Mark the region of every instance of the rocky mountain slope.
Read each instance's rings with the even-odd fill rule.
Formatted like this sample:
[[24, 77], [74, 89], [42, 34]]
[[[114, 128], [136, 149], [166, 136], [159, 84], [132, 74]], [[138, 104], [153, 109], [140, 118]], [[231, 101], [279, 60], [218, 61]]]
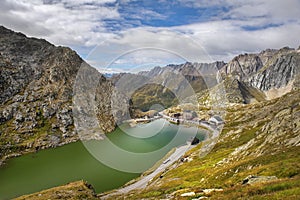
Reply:
[[[164, 67], [156, 67], [149, 71], [142, 71], [137, 74], [133, 74], [125, 73], [114, 75], [110, 79], [118, 89], [126, 94], [127, 98], [132, 99], [132, 109], [133, 107], [132, 115], [136, 117], [139, 110], [147, 111], [153, 104], [161, 104], [162, 107], [166, 108], [184, 101], [188, 97], [192, 96], [217, 84], [217, 80], [216, 76], [218, 69], [222, 68], [225, 64], [224, 62], [204, 63], [192, 63], [188, 62], [180, 65], [168, 65]], [[163, 92], [158, 94], [158, 90]], [[196, 98], [194, 98], [195, 102], [196, 104]]]
[[257, 54], [246, 54], [237, 56], [220, 70], [220, 74], [225, 80], [228, 89], [228, 93], [231, 93], [230, 89], [237, 90], [238, 94], [230, 96], [229, 99], [231, 102], [242, 103], [248, 103], [252, 101], [270, 100], [281, 96], [291, 91], [296, 88], [299, 88], [300, 72], [300, 49], [297, 50], [286, 47], [279, 50], [273, 50], [269, 49]]
[[[99, 73], [94, 69], [89, 66], [73, 51], [69, 48], [63, 47], [57, 47], [41, 39], [29, 38], [21, 33], [17, 33], [0, 26], [0, 149], [0, 158], [15, 153], [19, 153], [36, 150], [42, 148], [52, 147], [75, 141], [79, 139], [74, 129], [74, 124], [72, 99], [74, 95], [73, 86], [79, 70], [93, 74], [96, 81], [98, 80], [101, 85], [97, 91], [98, 101], [98, 112], [99, 123], [104, 131], [112, 131], [115, 125], [113, 120], [105, 124], [105, 119], [111, 116], [110, 108], [103, 106], [110, 102], [110, 98], [108, 93], [100, 88], [103, 86], [111, 87], [109, 82]], [[79, 85], [77, 91], [83, 86]]]
[[[227, 107], [227, 113], [226, 122], [218, 141], [211, 151], [203, 158], [203, 148], [207, 145], [205, 141], [199, 144], [197, 147], [186, 153], [185, 158], [177, 162], [162, 173], [153, 178], [146, 188], [141, 190], [134, 190], [128, 193], [111, 196], [108, 199], [222, 199], [300, 199], [300, 158], [299, 154], [300, 146], [300, 90], [296, 89], [278, 98], [268, 101], [257, 102], [250, 104], [238, 104]], [[67, 193], [70, 189], [63, 186], [44, 191], [28, 196], [24, 196], [19, 199], [33, 198], [42, 200], [44, 196], [48, 197]], [[78, 191], [76, 188], [80, 187], [81, 183], [73, 183], [72, 187], [74, 199], [80, 199], [79, 196], [89, 196], [93, 191], [87, 188]], [[95, 195], [90, 198], [101, 199]], [[43, 197], [38, 195], [43, 193]]]
[[169, 74], [175, 73], [181, 75], [183, 80], [181, 81], [184, 83], [179, 83], [175, 89], [180, 94], [180, 86], [185, 84], [185, 81], [188, 81], [195, 93], [197, 93], [212, 86], [217, 84], [215, 76], [216, 76], [218, 70], [222, 68], [225, 64], [224, 62], [204, 63], [197, 63], [185, 62], [187, 63], [176, 65], [172, 64], [164, 67], [156, 67], [149, 71], [144, 71], [137, 73], [140, 75], [151, 78], [155, 80], [158, 79], [162, 79], [166, 82], [171, 81], [173, 77]]
[[[149, 71], [143, 71], [136, 74], [120, 74], [112, 78], [113, 82], [117, 82], [121, 79], [122, 90], [128, 91], [124, 87], [132, 86], [133, 90], [137, 90], [147, 81], [153, 83], [160, 84], [173, 92], [176, 97], [187, 98], [186, 91], [189, 95], [198, 94], [201, 104], [208, 95], [208, 90], [221, 83], [224, 87], [226, 91], [226, 96], [229, 103], [243, 103], [245, 104], [273, 99], [281, 96], [300, 86], [300, 74], [299, 70], [300, 58], [300, 49], [297, 50], [286, 47], [279, 50], [269, 49], [256, 54], [247, 54], [239, 55], [234, 58], [228, 63], [220, 62], [208, 63], [192, 63], [188, 62], [180, 65], [168, 65], [164, 67], [156, 67]], [[148, 102], [146, 96], [143, 101], [139, 99], [142, 104]], [[149, 86], [147, 89], [150, 90]]]
[[[174, 93], [167, 88], [164, 87], [158, 84], [146, 84], [140, 88], [135, 91], [132, 96], [132, 104], [137, 106], [134, 108], [143, 111], [148, 111], [152, 109], [159, 109], [156, 111], [161, 111], [174, 105], [178, 104], [177, 99]], [[155, 104], [160, 105], [161, 109], [155, 108]]]
[[213, 199], [298, 199], [300, 196], [300, 167], [299, 163], [300, 159], [299, 153], [300, 147], [300, 90], [296, 89], [279, 98], [268, 101], [257, 102], [252, 104], [241, 104], [227, 107], [227, 113], [226, 122], [218, 141], [211, 151], [204, 157], [201, 156], [206, 142], [201, 143], [197, 148], [192, 150], [185, 155], [187, 161], [179, 161], [167, 170], [152, 180], [148, 187], [143, 190], [135, 190], [127, 194], [117, 195], [110, 198], [113, 199], [200, 199], [204, 198]]
[[[226, 111], [225, 125], [216, 144], [210, 152], [204, 158], [206, 141], [185, 155], [187, 162], [180, 161], [152, 180], [147, 189], [131, 191], [127, 194], [112, 196], [111, 199], [201, 199], [205, 198], [214, 199], [280, 199], [284, 198], [297, 200], [300, 196], [300, 168], [299, 164], [300, 130], [300, 92], [299, 87], [300, 51], [288, 48], [277, 50], [267, 50], [257, 54], [246, 54], [237, 56], [231, 61], [223, 66], [218, 74], [218, 78], [224, 78], [211, 89], [217, 91], [222, 82], [229, 102]], [[209, 93], [205, 90], [198, 94], [202, 112], [209, 112], [211, 107]], [[164, 72], [159, 68], [152, 71], [153, 76]]]

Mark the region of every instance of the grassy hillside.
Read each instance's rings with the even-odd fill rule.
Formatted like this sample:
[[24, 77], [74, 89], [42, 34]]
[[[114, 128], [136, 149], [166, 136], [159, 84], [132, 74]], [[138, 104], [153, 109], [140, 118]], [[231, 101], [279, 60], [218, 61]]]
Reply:
[[[202, 196], [210, 197], [212, 199], [269, 199], [300, 199], [300, 139], [299, 135], [300, 123], [300, 107], [299, 103], [300, 95], [299, 90], [288, 94], [278, 99], [266, 102], [262, 102], [249, 105], [242, 105], [228, 108], [226, 124], [217, 143], [209, 154], [205, 158], [200, 158], [201, 148], [201, 144], [186, 155], [193, 159], [191, 162], [178, 162], [175, 167], [164, 173], [162, 178], [157, 177], [153, 184], [141, 191], [133, 191], [125, 197], [132, 199], [142, 199], [140, 198], [152, 199], [167, 198], [190, 199]], [[254, 175], [266, 177], [273, 176], [277, 178], [266, 183], [261, 182], [251, 185], [243, 185], [242, 181], [250, 175]], [[210, 193], [203, 189], [211, 189], [214, 188], [222, 189], [224, 191], [212, 192]], [[188, 192], [196, 193], [190, 197], [182, 197], [181, 195]], [[123, 199], [124, 196], [117, 196], [116, 199]]]
[[76, 182], [70, 183], [66, 185], [58, 187], [53, 188], [36, 193], [28, 195], [25, 195], [15, 199], [18, 200], [32, 200], [53, 199], [97, 199], [92, 187], [92, 186], [83, 181], [78, 181]]
[[[204, 157], [201, 157], [201, 147], [206, 144], [201, 143], [185, 155], [191, 160], [187, 162], [178, 161], [166, 171], [154, 178], [149, 186], [142, 190], [136, 190], [129, 193], [110, 197], [110, 199], [195, 199], [207, 197], [210, 199], [300, 199], [300, 139], [299, 135], [300, 131], [300, 103], [299, 105], [300, 93], [298, 89], [278, 99], [245, 105], [241, 104], [228, 108], [225, 126], [216, 144], [210, 153]], [[58, 199], [62, 197], [72, 199], [90, 199], [97, 198], [89, 187], [78, 188], [83, 183], [74, 183], [70, 185], [58, 187], [20, 198], [21, 199], [44, 199], [44, 197], [54, 199]], [[264, 178], [250, 184], [243, 184], [246, 178], [252, 175]], [[188, 194], [192, 196], [181, 196]], [[64, 196], [69, 192], [69, 196]]]
[[[228, 108], [225, 126], [216, 144], [210, 153], [204, 157], [201, 157], [201, 147], [206, 144], [201, 143], [195, 148], [186, 154], [190, 161], [186, 162], [179, 161], [169, 168], [168, 170], [154, 178], [149, 186], [143, 190], [136, 190], [129, 193], [110, 197], [110, 199], [195, 199], [207, 197], [210, 199], [300, 199], [300, 139], [299, 135], [300, 131], [300, 91], [296, 90], [280, 98], [268, 101], [245, 105], [237, 105]], [[21, 199], [44, 199], [44, 197], [54, 199], [58, 199], [62, 197], [72, 199], [90, 199], [97, 198], [94, 194], [91, 189], [81, 183], [76, 182], [72, 184], [51, 189], [20, 198]], [[252, 175], [264, 178], [256, 182], [249, 184], [243, 184], [246, 178]], [[188, 194], [192, 196], [181, 196]], [[69, 192], [69, 196], [64, 196]]]
[[174, 93], [170, 90], [169, 89], [157, 84], [147, 84], [142, 87], [135, 91], [135, 92], [132, 96], [132, 100], [133, 106], [135, 109], [139, 109], [143, 111], [148, 111], [151, 107], [152, 106], [156, 104], [160, 104], [163, 108], [167, 108], [175, 105], [179, 103]]

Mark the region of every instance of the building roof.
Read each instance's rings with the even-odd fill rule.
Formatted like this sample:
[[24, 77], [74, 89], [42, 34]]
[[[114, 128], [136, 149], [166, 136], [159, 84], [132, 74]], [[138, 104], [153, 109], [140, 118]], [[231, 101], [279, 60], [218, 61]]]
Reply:
[[216, 115], [216, 116], [211, 117], [210, 120], [214, 119], [218, 121], [219, 122], [223, 122], [223, 119], [219, 116]]

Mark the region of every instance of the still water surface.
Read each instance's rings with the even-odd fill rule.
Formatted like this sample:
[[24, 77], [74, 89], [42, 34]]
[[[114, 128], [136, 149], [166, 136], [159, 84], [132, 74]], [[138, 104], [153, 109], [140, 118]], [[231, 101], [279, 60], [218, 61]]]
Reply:
[[[147, 124], [142, 124], [132, 128], [126, 127], [116, 129], [113, 133], [108, 134], [106, 139], [101, 141], [77, 142], [56, 148], [43, 150], [11, 159], [5, 165], [0, 168], [0, 199], [8, 199], [22, 195], [37, 192], [41, 190], [79, 180], [84, 180], [93, 185], [97, 193], [117, 188], [129, 181], [139, 176], [141, 171], [144, 171], [152, 166], [174, 147], [184, 144], [192, 137], [196, 134], [199, 139], [203, 140], [205, 136], [204, 132], [193, 127], [187, 127], [174, 125], [162, 119], [160, 119]], [[131, 158], [118, 154], [116, 147], [129, 154], [142, 155]], [[100, 155], [95, 155], [98, 159], [91, 155], [90, 152], [101, 152]], [[107, 162], [112, 160], [112, 163]], [[120, 169], [124, 171], [116, 170]]]

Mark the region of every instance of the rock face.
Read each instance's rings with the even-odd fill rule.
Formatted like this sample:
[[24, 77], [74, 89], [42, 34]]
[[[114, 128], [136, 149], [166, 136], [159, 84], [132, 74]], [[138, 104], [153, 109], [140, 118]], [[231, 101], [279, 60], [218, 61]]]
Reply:
[[[78, 137], [74, 129], [74, 121], [72, 109], [73, 87], [79, 69], [84, 65], [88, 68], [92, 69], [73, 51], [69, 48], [63, 47], [57, 47], [44, 40], [33, 38], [28, 38], [24, 35], [20, 33], [16, 33], [1, 26], [0, 29], [0, 142], [0, 157], [15, 152], [43, 148], [60, 145], [77, 140]], [[109, 85], [107, 80], [95, 70], [93, 71], [98, 80]], [[110, 124], [102, 127], [104, 132], [111, 131], [115, 126], [114, 122], [110, 122]], [[108, 104], [109, 100], [101, 97], [101, 101], [97, 105]], [[99, 116], [99, 124], [101, 125], [106, 115], [106, 114]], [[97, 95], [108, 95], [100, 88]], [[101, 113], [103, 106], [96, 112]]]
[[261, 90], [265, 91], [269, 90], [273, 88], [280, 88], [286, 86], [291, 81], [298, 77], [300, 73], [300, 54], [296, 52], [296, 51], [292, 49], [285, 48], [280, 50], [273, 56], [272, 60], [263, 65], [266, 67], [249, 79], [249, 83], [253, 86]]
[[266, 182], [270, 181], [277, 180], [277, 177], [275, 176], [260, 176], [250, 175], [244, 179], [242, 183], [243, 184], [247, 184], [251, 185], [253, 184]]
[[[187, 63], [177, 65], [171, 64], [164, 67], [156, 67], [149, 71], [145, 71], [138, 73], [140, 75], [154, 79], [164, 78], [166, 82], [167, 81], [171, 81], [173, 77], [171, 73], [175, 73], [180, 75], [182, 80], [182, 84], [178, 84], [179, 86], [184, 85], [186, 81], [190, 84], [193, 89], [195, 93], [197, 93], [213, 86], [217, 84], [216, 77], [218, 70], [222, 68], [225, 64], [224, 62], [204, 63], [197, 63], [185, 62]], [[180, 90], [180, 88], [176, 88], [176, 90]]]
[[[279, 97], [289, 92], [294, 89], [299, 88], [300, 68], [300, 55], [299, 50], [297, 50], [286, 47], [279, 50], [265, 50], [258, 54], [246, 54], [237, 56], [220, 70], [220, 73], [224, 79], [237, 82], [239, 86], [238, 88], [242, 93], [240, 97], [242, 97], [244, 103], [248, 103], [252, 100], [260, 101], [264, 99], [271, 99]], [[233, 98], [229, 98], [230, 102], [240, 103]]]

